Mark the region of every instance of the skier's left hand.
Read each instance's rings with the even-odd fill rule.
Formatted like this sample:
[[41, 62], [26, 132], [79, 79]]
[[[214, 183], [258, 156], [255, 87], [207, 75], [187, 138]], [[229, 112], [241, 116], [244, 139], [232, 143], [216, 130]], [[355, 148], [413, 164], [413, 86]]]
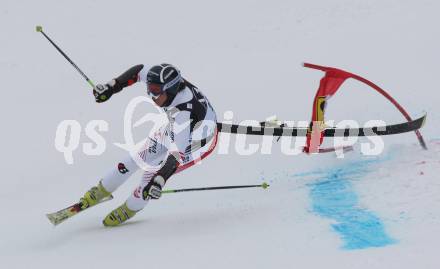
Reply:
[[165, 183], [165, 179], [160, 175], [155, 175], [152, 180], [151, 184], [148, 191], [148, 196], [152, 199], [159, 199], [161, 196], [162, 189]]

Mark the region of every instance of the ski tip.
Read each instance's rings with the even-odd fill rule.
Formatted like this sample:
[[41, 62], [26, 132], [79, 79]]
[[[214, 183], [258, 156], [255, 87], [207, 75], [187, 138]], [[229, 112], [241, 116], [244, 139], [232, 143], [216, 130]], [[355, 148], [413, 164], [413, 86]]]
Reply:
[[270, 185], [265, 182], [264, 181], [261, 185], [261, 186], [263, 189], [267, 189]]
[[38, 26], [40, 25], [36, 26], [36, 31], [38, 32], [42, 32], [43, 28], [42, 30], [42, 26]]

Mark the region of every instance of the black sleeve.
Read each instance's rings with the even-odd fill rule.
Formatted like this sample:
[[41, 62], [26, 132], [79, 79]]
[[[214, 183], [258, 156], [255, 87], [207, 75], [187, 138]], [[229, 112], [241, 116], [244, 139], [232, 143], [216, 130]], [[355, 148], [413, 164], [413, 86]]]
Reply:
[[174, 174], [177, 169], [179, 165], [179, 163], [175, 156], [172, 154], [170, 154], [167, 158], [164, 165], [156, 172], [156, 174], [161, 175], [165, 180], [166, 181]]
[[114, 87], [113, 88], [113, 92], [115, 93], [119, 92], [124, 88], [133, 84], [138, 81], [138, 75], [144, 66], [145, 65], [140, 64], [135, 66], [134, 66], [129, 69], [115, 79], [116, 83]]

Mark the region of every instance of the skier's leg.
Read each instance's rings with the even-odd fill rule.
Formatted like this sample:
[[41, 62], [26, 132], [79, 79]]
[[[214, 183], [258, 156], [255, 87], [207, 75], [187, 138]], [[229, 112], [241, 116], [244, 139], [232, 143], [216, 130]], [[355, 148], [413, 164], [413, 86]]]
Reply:
[[144, 208], [148, 202], [149, 199], [144, 199], [142, 194], [142, 190], [149, 182], [148, 176], [147, 178], [145, 174], [141, 181], [139, 185], [135, 190], [123, 204], [112, 211], [104, 218], [103, 222], [104, 226], [117, 226], [121, 224], [134, 216], [136, 213]]
[[102, 200], [108, 197], [134, 173], [138, 168], [137, 164], [133, 161], [131, 157], [128, 157], [124, 162], [120, 162], [115, 165], [108, 174], [101, 179], [97, 186], [92, 187], [89, 191], [88, 190], [80, 200], [82, 208], [87, 208], [96, 204]]
[[[147, 197], [144, 198], [142, 194], [142, 190], [147, 186], [151, 179], [155, 174], [158, 170], [152, 170], [148, 171], [145, 171], [143, 176], [139, 185], [129, 197], [126, 202], [108, 214], [103, 221], [104, 226], [116, 226], [124, 222], [134, 216], [136, 212], [144, 208], [148, 201]], [[139, 153], [142, 158], [144, 162], [151, 166], [159, 166], [163, 162], [167, 155], [168, 151], [166, 147], [162, 144], [157, 142], [157, 140], [151, 139], [148, 145], [145, 150]]]
[[130, 155], [125, 161], [115, 164], [113, 168], [103, 177], [101, 181], [102, 185], [108, 192], [112, 193], [120, 186], [135, 172], [139, 169], [139, 167]]
[[161, 194], [161, 190], [168, 178], [175, 172], [178, 165], [178, 162], [175, 156], [170, 154], [165, 162], [159, 170], [155, 171], [146, 171], [144, 174], [140, 184], [130, 196], [124, 204], [114, 210], [102, 221], [105, 226], [117, 226], [129, 219], [133, 217], [136, 213], [144, 208], [150, 199], [158, 199]]

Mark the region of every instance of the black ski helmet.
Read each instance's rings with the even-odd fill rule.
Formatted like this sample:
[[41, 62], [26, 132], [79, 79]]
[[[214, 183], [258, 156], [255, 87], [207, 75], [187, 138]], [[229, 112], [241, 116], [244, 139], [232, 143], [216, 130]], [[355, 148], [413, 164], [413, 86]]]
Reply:
[[183, 81], [180, 72], [177, 68], [170, 64], [163, 63], [163, 64], [153, 66], [149, 70], [147, 74], [147, 82], [148, 94], [153, 96], [157, 96], [165, 92], [168, 94], [175, 96], [178, 92]]

